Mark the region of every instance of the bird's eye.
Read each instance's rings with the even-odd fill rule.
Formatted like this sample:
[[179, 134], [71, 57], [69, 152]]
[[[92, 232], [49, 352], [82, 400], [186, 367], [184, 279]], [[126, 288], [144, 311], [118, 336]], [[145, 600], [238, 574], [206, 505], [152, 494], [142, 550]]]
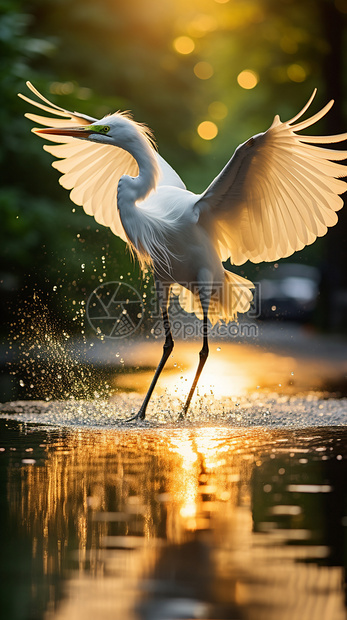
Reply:
[[108, 126], [103, 126], [102, 130], [104, 134], [105, 133], [108, 133], [110, 129], [110, 127]]

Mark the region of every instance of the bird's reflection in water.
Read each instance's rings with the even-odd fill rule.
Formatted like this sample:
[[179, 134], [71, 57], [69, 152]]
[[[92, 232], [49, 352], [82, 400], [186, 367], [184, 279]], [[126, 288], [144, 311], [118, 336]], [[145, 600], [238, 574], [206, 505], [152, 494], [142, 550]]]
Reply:
[[342, 620], [345, 616], [343, 587], [346, 563], [346, 491], [342, 482], [346, 479], [347, 430], [275, 431], [215, 428], [195, 429], [101, 431], [47, 432], [39, 447], [35, 432], [21, 435], [22, 452], [32, 447], [29, 459], [18, 460], [18, 453], [9, 452], [7, 492], [12, 522], [17, 524], [17, 536], [30, 538], [32, 547], [31, 597], [46, 596], [46, 619], [67, 620], [78, 617], [159, 620], [178, 618], [281, 620]]

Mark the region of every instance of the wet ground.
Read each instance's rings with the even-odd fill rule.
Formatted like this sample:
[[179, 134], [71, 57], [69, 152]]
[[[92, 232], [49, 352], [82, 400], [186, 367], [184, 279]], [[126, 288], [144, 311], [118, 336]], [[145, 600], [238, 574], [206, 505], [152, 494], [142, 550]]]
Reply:
[[[58, 398], [47, 400], [44, 390], [41, 398], [11, 401], [0, 406], [0, 549], [0, 588], [2, 617], [12, 620], [109, 620], [236, 619], [257, 620], [346, 620], [347, 528], [347, 451], [346, 346], [342, 341], [322, 340], [304, 331], [298, 338], [281, 338], [267, 330], [267, 343], [211, 343], [211, 359], [187, 421], [177, 422], [197, 359], [195, 348], [180, 342], [148, 413], [148, 420], [141, 424], [124, 424], [124, 417], [137, 410], [152, 371], [151, 367], [162, 346], [135, 345], [118, 352], [122, 373], [113, 367], [108, 380], [115, 388], [110, 399], [97, 391], [92, 399]], [[93, 354], [95, 359], [108, 359], [105, 348]]]

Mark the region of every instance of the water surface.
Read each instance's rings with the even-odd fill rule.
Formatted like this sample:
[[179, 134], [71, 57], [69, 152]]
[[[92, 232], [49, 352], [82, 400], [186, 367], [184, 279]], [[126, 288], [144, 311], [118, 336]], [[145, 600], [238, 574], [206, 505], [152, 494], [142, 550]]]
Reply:
[[316, 411], [315, 427], [287, 428], [283, 425], [259, 425], [264, 412], [260, 406], [257, 426], [239, 422], [225, 408], [220, 424], [213, 418], [199, 423], [150, 425], [139, 428], [112, 425], [105, 413], [101, 423], [86, 428], [80, 411], [80, 425], [70, 418], [70, 424], [47, 423], [50, 411], [26, 411], [0, 419], [0, 450], [1, 556], [0, 583], [2, 617], [14, 620], [68, 620], [77, 619], [167, 620], [177, 618], [272, 620], [341, 620], [346, 618], [345, 595], [347, 559], [347, 495], [346, 488], [347, 428], [327, 424], [341, 408], [341, 401], [307, 401], [308, 408]]

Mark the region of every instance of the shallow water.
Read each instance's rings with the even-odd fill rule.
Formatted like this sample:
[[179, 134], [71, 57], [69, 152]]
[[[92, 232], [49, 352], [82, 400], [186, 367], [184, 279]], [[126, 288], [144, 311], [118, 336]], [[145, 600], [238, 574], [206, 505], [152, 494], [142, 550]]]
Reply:
[[109, 403], [91, 402], [17, 403], [3, 407], [0, 423], [0, 449], [1, 557], [0, 584], [2, 617], [17, 620], [68, 620], [77, 619], [167, 620], [177, 618], [269, 620], [339, 620], [346, 619], [347, 519], [347, 455], [346, 400], [322, 400], [315, 395], [290, 397], [257, 394], [257, 398], [221, 399], [210, 408], [208, 401], [195, 402], [189, 421], [179, 426], [176, 422], [179, 405], [161, 400], [142, 427], [129, 427], [121, 422], [125, 412], [138, 406], [136, 395], [129, 408], [129, 395]]

